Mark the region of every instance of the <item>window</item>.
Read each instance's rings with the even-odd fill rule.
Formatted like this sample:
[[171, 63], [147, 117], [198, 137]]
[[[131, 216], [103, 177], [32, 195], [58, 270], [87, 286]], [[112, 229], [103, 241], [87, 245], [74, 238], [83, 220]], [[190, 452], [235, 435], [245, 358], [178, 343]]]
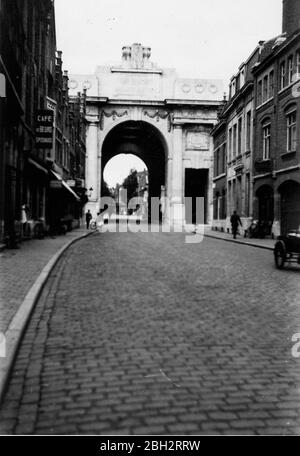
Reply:
[[228, 157], [229, 160], [227, 161], [230, 161], [232, 156], [232, 128], [230, 128], [229, 131], [229, 142]]
[[300, 50], [298, 50], [296, 54], [296, 78], [299, 79], [300, 79]]
[[214, 157], [214, 176], [216, 177], [218, 176], [219, 156], [219, 150], [217, 150], [219, 149], [215, 150]]
[[239, 118], [238, 123], [238, 152], [237, 150], [238, 155], [241, 155], [242, 151], [242, 118]]
[[262, 81], [261, 79], [258, 83], [258, 89], [257, 102], [258, 106], [262, 104]]
[[282, 62], [280, 65], [280, 89], [283, 89], [285, 86], [285, 80], [286, 66], [285, 62]]
[[240, 90], [241, 85], [240, 82], [240, 74], [238, 74], [238, 76], [236, 78], [236, 91]]
[[288, 84], [291, 84], [293, 81], [293, 73], [294, 69], [293, 60], [293, 56], [290, 56], [288, 59]]
[[236, 149], [237, 143], [237, 124], [235, 124], [233, 128], [233, 159], [237, 158], [236, 157], [237, 147]]
[[244, 85], [245, 81], [245, 71], [243, 68], [240, 73], [240, 86], [242, 87]]
[[267, 124], [263, 126], [263, 160], [269, 160], [270, 158], [270, 152], [271, 134], [271, 125], [269, 124]]
[[236, 92], [236, 88], [235, 79], [232, 83], [232, 96], [234, 96]]
[[267, 86], [269, 86], [268, 75], [266, 75], [263, 79], [263, 97], [262, 101], [264, 102], [269, 99], [268, 95], [268, 91], [269, 87]]
[[269, 75], [269, 98], [272, 98], [274, 95], [274, 71], [272, 70]]
[[296, 111], [293, 111], [287, 115], [287, 150], [288, 152], [297, 150], [296, 149], [297, 144], [297, 140], [296, 133], [297, 133], [296, 128]]
[[226, 144], [223, 144], [222, 153], [222, 163], [221, 174], [225, 173], [226, 159]]
[[258, 81], [257, 96], [257, 102], [258, 106], [259, 106], [269, 100], [274, 96], [274, 72], [272, 69], [268, 74], [264, 75], [262, 79]]
[[246, 117], [246, 124], [247, 128], [246, 135], [246, 150], [249, 151], [251, 150], [251, 111], [248, 111]]

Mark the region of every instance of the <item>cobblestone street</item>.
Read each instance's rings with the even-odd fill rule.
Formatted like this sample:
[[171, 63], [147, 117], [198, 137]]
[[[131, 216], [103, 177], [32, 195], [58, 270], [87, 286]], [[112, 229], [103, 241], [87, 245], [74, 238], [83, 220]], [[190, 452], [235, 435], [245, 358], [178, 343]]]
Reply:
[[300, 332], [299, 281], [299, 267], [276, 271], [271, 251], [205, 238], [201, 244], [186, 244], [183, 234], [127, 234], [100, 233], [80, 241], [69, 249], [54, 269], [37, 305], [20, 348], [7, 393], [0, 414], [0, 431], [9, 434], [167, 434], [300, 434], [300, 359], [292, 358], [293, 334]]
[[48, 237], [42, 240], [32, 240], [23, 242], [18, 250], [5, 249], [0, 255], [0, 331], [5, 332], [9, 324], [36, 278], [48, 261], [67, 243], [85, 234], [86, 230], [82, 229], [78, 229], [68, 233], [66, 236]]

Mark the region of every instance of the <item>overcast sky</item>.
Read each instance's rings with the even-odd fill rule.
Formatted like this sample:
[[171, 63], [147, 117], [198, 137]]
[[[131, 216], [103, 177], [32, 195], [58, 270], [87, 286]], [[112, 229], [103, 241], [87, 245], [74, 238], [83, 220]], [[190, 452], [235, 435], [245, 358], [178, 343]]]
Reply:
[[56, 10], [58, 48], [64, 52], [64, 67], [72, 73], [93, 73], [97, 65], [112, 61], [121, 61], [121, 47], [137, 42], [152, 48], [152, 60], [163, 67], [175, 67], [181, 77], [220, 78], [227, 84], [229, 79], [237, 70], [241, 62], [247, 58], [260, 40], [266, 40], [281, 33], [282, 0], [124, 0], [55, 0]]
[[118, 0], [56, 0], [57, 46], [63, 52], [64, 68], [72, 74], [87, 74], [94, 73], [96, 66], [110, 62], [121, 62], [121, 47], [137, 42], [152, 48], [152, 61], [163, 67], [174, 67], [181, 77], [207, 78], [222, 79], [226, 88], [230, 78], [237, 71], [239, 66], [252, 52], [260, 40], [266, 40], [281, 33], [282, 0]]

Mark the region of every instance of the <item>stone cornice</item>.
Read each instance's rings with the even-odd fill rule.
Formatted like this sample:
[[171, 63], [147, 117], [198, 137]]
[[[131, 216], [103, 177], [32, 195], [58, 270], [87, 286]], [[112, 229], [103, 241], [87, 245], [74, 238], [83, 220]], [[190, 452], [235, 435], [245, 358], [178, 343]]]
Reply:
[[162, 74], [163, 72], [162, 70], [158, 69], [143, 69], [125, 68], [119, 68], [113, 67], [109, 70], [113, 73], [136, 73], [141, 74], [139, 73], [146, 74]]
[[213, 106], [211, 107], [219, 106], [222, 102], [223, 101], [202, 100], [198, 100], [178, 99], [165, 99], [165, 103], [166, 105], [177, 106]]

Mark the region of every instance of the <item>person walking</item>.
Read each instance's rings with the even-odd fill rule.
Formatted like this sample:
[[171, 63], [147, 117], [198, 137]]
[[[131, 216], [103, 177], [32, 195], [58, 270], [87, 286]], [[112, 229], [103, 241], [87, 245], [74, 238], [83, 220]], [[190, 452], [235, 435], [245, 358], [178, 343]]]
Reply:
[[233, 239], [236, 239], [237, 232], [239, 224], [242, 228], [242, 223], [240, 218], [236, 211], [234, 211], [232, 215], [230, 220], [231, 222], [232, 229]]
[[86, 228], [89, 229], [91, 218], [92, 220], [92, 213], [91, 215], [90, 210], [88, 210], [88, 213], [87, 211], [85, 218], [86, 216]]

